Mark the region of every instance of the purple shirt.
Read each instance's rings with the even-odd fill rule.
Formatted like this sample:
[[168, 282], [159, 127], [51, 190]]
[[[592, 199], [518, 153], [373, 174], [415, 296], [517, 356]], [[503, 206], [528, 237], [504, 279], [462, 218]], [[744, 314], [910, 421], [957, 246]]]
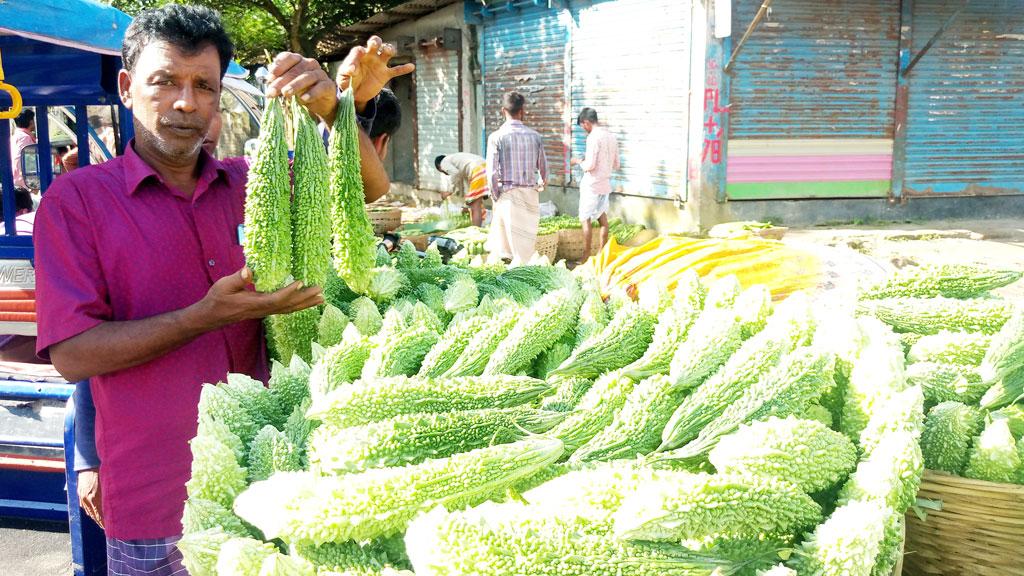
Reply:
[[[141, 319], [186, 307], [200, 300], [216, 280], [239, 270], [245, 263], [237, 232], [243, 216], [247, 169], [243, 159], [219, 161], [201, 151], [200, 176], [192, 199], [162, 183], [157, 173], [134, 152], [134, 141], [122, 157], [77, 170], [56, 179], [44, 196], [35, 224], [38, 331], [37, 349], [41, 357], [48, 358], [48, 347], [91, 329], [102, 322]], [[103, 513], [108, 537], [128, 540], [158, 538], [180, 534], [186, 482], [190, 475], [191, 455], [188, 442], [196, 433], [198, 400], [202, 383], [222, 381], [228, 372], [243, 373], [267, 381], [266, 351], [259, 320], [238, 323], [203, 335], [176, 350], [145, 364], [91, 378], [90, 384], [97, 412], [96, 441], [102, 464]]]
[[507, 120], [499, 129], [488, 137], [487, 148], [487, 177], [492, 195], [496, 197], [504, 190], [521, 187], [536, 188], [538, 184], [547, 180], [547, 167], [542, 138], [537, 132], [527, 127], [520, 120]]

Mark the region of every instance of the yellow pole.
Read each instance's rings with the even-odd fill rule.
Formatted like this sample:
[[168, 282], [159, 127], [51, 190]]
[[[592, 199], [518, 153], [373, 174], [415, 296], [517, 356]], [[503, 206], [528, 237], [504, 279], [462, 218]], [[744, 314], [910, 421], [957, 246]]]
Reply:
[[0, 119], [10, 119], [15, 118], [21, 112], [22, 106], [22, 98], [20, 93], [14, 86], [4, 83], [4, 74], [2, 64], [2, 57], [0, 57], [0, 91], [6, 92], [11, 95], [12, 105], [9, 109], [0, 111]]

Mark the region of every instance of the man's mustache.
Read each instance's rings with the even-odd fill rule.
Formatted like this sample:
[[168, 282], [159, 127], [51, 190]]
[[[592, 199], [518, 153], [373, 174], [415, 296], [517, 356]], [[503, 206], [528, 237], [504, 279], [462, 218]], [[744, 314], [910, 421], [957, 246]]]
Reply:
[[162, 127], [169, 127], [181, 129], [192, 129], [204, 133], [208, 127], [200, 123], [183, 119], [169, 118], [164, 117], [159, 119], [159, 122]]

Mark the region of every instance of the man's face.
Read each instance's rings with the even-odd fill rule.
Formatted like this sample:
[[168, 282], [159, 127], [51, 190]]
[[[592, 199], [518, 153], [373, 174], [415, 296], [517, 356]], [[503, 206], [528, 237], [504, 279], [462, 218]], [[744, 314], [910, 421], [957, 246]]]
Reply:
[[580, 125], [588, 134], [592, 131], [593, 127], [594, 126], [592, 122], [588, 120], [581, 120]]
[[168, 163], [181, 163], [195, 160], [213, 119], [219, 113], [219, 98], [221, 87], [220, 62], [216, 48], [211, 43], [190, 54], [171, 44], [157, 41], [147, 45], [139, 55], [132, 73], [122, 70], [119, 76], [119, 85], [125, 106], [133, 111], [136, 131], [136, 146]]

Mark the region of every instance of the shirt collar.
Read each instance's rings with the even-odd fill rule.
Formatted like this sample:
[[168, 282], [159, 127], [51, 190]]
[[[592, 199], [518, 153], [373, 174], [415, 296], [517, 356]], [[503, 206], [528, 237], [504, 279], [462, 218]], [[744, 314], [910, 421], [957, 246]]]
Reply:
[[515, 119], [507, 119], [504, 124], [507, 126], [513, 127], [524, 126], [523, 122], [521, 120]]
[[[125, 148], [124, 161], [125, 180], [128, 195], [133, 196], [144, 182], [151, 178], [155, 178], [162, 183], [159, 173], [136, 153], [134, 147], [136, 139], [132, 139]], [[227, 177], [227, 171], [222, 163], [203, 149], [201, 148], [198, 159], [201, 169], [193, 199], [197, 198], [207, 187], [219, 177]]]

